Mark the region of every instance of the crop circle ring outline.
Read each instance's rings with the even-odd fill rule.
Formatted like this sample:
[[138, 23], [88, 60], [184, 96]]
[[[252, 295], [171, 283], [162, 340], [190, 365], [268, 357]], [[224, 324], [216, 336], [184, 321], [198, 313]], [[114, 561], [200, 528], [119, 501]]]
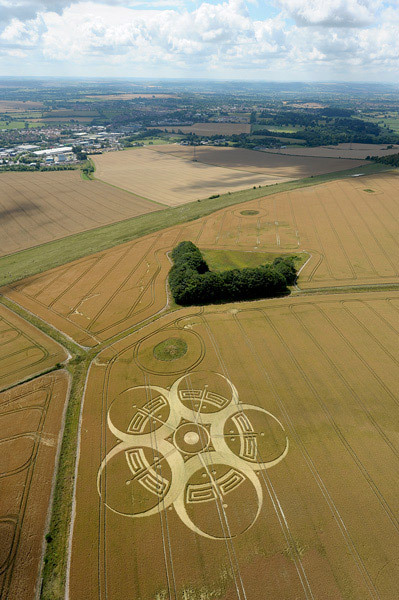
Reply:
[[[125, 391], [133, 396], [145, 392], [148, 399], [147, 403], [132, 406], [129, 424], [122, 429], [113, 423], [121, 395], [112, 402], [107, 413], [107, 426], [119, 441], [107, 454], [99, 467], [97, 478], [97, 489], [104, 505], [111, 511], [124, 517], [137, 518], [149, 517], [172, 506], [184, 524], [194, 532], [204, 537], [216, 540], [233, 538], [252, 527], [259, 515], [263, 504], [263, 490], [257, 474], [280, 463], [288, 453], [289, 443], [283, 424], [273, 414], [258, 406], [240, 403], [236, 387], [223, 375], [209, 372], [209, 380], [220, 383], [224, 382], [231, 391], [231, 399], [223, 397], [212, 388], [205, 385], [199, 390], [195, 385], [196, 372], [180, 377], [169, 390], [156, 386], [136, 386]], [[193, 519], [189, 511], [202, 503], [216, 503], [219, 513], [232, 505], [229, 499], [242, 484], [253, 488], [253, 496], [256, 500], [253, 517], [238, 534], [227, 530], [221, 537], [203, 530]], [[285, 437], [285, 444], [278, 456], [270, 460], [263, 460], [259, 453], [258, 433], [245, 412], [255, 411], [263, 417], [271, 418], [281, 429]], [[133, 493], [132, 504], [128, 511], [120, 506], [119, 493], [114, 494], [106, 487], [112, 484], [121, 489], [122, 482], [129, 491], [132, 486], [147, 498], [151, 497], [148, 508], [141, 510], [135, 509]], [[201, 396], [203, 401], [218, 403], [218, 411], [201, 413], [202, 404], [195, 410], [182, 403], [182, 395], [180, 385], [187, 377], [193, 377], [193, 388], [185, 390], [184, 401], [190, 393], [194, 401]], [[224, 428], [228, 419], [234, 419], [240, 449], [235, 453], [226, 442]], [[122, 465], [124, 473], [129, 472], [129, 480], [119, 481], [118, 470], [112, 470], [112, 464]], [[161, 414], [167, 415], [161, 422]], [[200, 480], [200, 471], [205, 479]]]

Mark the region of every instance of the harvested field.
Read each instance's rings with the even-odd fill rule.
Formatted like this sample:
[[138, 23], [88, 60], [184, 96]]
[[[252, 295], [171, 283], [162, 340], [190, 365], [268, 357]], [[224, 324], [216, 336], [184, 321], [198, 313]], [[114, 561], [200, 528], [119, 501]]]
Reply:
[[260, 185], [270, 185], [323, 173], [343, 170], [362, 165], [362, 161], [319, 158], [281, 157], [274, 154], [243, 149], [201, 146], [195, 148], [196, 157], [194, 161], [193, 147], [183, 146], [176, 144], [161, 144], [150, 149], [136, 149], [127, 151], [110, 153], [93, 157], [96, 168], [96, 178], [139, 195], [171, 206], [175, 206], [216, 194], [231, 192]]
[[238, 135], [242, 133], [249, 134], [251, 131], [251, 125], [243, 123], [197, 123], [190, 126], [153, 127], [156, 129], [161, 129], [170, 132], [176, 132], [181, 131], [184, 133], [194, 133], [201, 136], [228, 135]]
[[280, 154], [293, 156], [314, 157], [327, 157], [339, 159], [349, 159], [362, 160], [369, 156], [386, 156], [399, 153], [399, 146], [395, 145], [390, 149], [386, 145], [347, 143], [343, 143], [336, 146], [324, 146], [309, 148], [296, 148], [270, 149], [267, 151], [275, 154]]
[[2, 305], [0, 305], [0, 390], [24, 380], [56, 365], [56, 363], [64, 361], [67, 357], [66, 351], [59, 345], [34, 327]]
[[0, 255], [4, 255], [76, 233], [156, 210], [162, 208], [154, 203], [96, 181], [82, 181], [79, 171], [39, 172], [6, 172], [0, 174]]
[[[195, 148], [196, 157], [199, 162], [225, 168], [235, 169], [257, 173], [263, 173], [272, 177], [282, 177], [298, 179], [315, 175], [348, 169], [365, 164], [361, 161], [346, 160], [335, 158], [313, 158], [284, 156], [279, 158], [269, 151], [265, 152], [238, 148], [224, 147], [201, 146]], [[188, 160], [193, 158], [193, 147], [171, 144], [153, 148], [158, 152], [169, 154]]]
[[[183, 146], [165, 145], [154, 146], [152, 150], [146, 149], [136, 149], [119, 152], [115, 152], [92, 157], [96, 167], [96, 178], [134, 193], [143, 196], [170, 206], [175, 206], [229, 191], [235, 191], [261, 185], [268, 185], [288, 180], [293, 177], [283, 175], [252, 173], [248, 173], [218, 166], [212, 166], [189, 160], [182, 160], [174, 155]], [[165, 146], [173, 147], [171, 153], [154, 151]]]
[[[392, 416], [397, 413], [397, 382], [399, 375], [397, 352], [399, 293], [378, 292], [306, 298], [302, 297], [178, 311], [103, 350], [91, 368], [84, 402], [69, 589], [72, 600], [106, 597], [110, 600], [157, 600], [173, 598], [229, 600], [266, 598], [342, 600], [397, 599], [399, 527], [398, 520], [398, 438]], [[156, 356], [155, 349], [179, 340], [186, 351], [169, 361]]]
[[399, 257], [399, 236], [396, 203], [399, 175], [392, 173], [339, 180], [316, 186], [278, 194], [226, 208], [190, 223], [170, 228], [73, 262], [24, 280], [2, 289], [3, 293], [86, 346], [91, 346], [140, 323], [164, 309], [167, 300], [165, 283], [170, 266], [166, 253], [182, 240], [192, 240], [201, 248], [243, 250], [271, 252], [309, 252], [310, 258], [300, 273], [299, 286], [304, 289], [342, 286], [398, 283]]
[[1, 562], [0, 579], [0, 597], [4, 600], [26, 600], [34, 598], [40, 586], [39, 579], [43, 545], [47, 522], [55, 463], [62, 427], [62, 418], [68, 387], [69, 378], [65, 371], [59, 371], [50, 375], [44, 376], [0, 394], [0, 464], [0, 558]]

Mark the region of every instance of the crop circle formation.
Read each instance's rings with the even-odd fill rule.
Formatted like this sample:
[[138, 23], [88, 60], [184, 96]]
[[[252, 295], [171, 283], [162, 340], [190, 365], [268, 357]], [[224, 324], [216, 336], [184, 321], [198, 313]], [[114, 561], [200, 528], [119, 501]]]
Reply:
[[[288, 441], [282, 423], [272, 414], [260, 407], [240, 402], [237, 389], [227, 377], [214, 372], [190, 372], [176, 380], [170, 389], [150, 385], [129, 388], [116, 397], [110, 406], [107, 415], [108, 428], [119, 441], [104, 458], [98, 471], [97, 488], [103, 503], [108, 509], [122, 517], [137, 518], [148, 517], [168, 508], [173, 508], [184, 524], [194, 532], [210, 539], [228, 539], [239, 535], [250, 528], [256, 521], [263, 504], [263, 493], [260, 481], [263, 471], [279, 463], [288, 453]], [[268, 435], [278, 440], [272, 453], [265, 440]], [[220, 511], [224, 512], [230, 524], [228, 532], [220, 518]]]

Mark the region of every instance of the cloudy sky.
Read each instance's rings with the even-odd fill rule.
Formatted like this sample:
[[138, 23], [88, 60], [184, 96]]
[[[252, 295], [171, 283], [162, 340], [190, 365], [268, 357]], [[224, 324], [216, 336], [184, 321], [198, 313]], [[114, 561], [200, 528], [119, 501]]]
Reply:
[[23, 75], [172, 77], [279, 80], [399, 81], [399, 0], [98, 0], [85, 1], [67, 0], [0, 0], [0, 75]]

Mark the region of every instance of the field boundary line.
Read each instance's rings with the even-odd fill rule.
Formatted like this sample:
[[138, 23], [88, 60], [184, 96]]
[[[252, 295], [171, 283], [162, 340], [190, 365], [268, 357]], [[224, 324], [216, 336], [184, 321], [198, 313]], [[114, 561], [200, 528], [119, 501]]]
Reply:
[[[224, 208], [249, 201], [292, 190], [320, 185], [333, 180], [349, 177], [354, 169], [343, 171], [266, 186], [255, 189], [251, 188], [236, 192], [223, 194], [214, 200], [209, 198], [140, 215], [110, 224], [67, 236], [0, 257], [0, 266], [3, 273], [2, 285], [6, 285], [61, 265], [149, 234], [164, 229], [210, 215]], [[371, 174], [381, 174], [392, 170], [383, 165], [367, 165], [367, 171]]]
[[[29, 310], [21, 305], [17, 302], [0, 293], [0, 304], [4, 305], [16, 315], [29, 323], [38, 329], [49, 338], [57, 343], [70, 353], [75, 353], [78, 351], [88, 352], [93, 348], [87, 347], [80, 344], [68, 335]], [[61, 338], [67, 338], [61, 341], [50, 334], [52, 329], [59, 334]], [[14, 306], [18, 307], [20, 312], [15, 311]], [[78, 350], [72, 346], [77, 346], [79, 350]], [[46, 328], [50, 330], [46, 332]], [[28, 313], [25, 316], [24, 313]]]

